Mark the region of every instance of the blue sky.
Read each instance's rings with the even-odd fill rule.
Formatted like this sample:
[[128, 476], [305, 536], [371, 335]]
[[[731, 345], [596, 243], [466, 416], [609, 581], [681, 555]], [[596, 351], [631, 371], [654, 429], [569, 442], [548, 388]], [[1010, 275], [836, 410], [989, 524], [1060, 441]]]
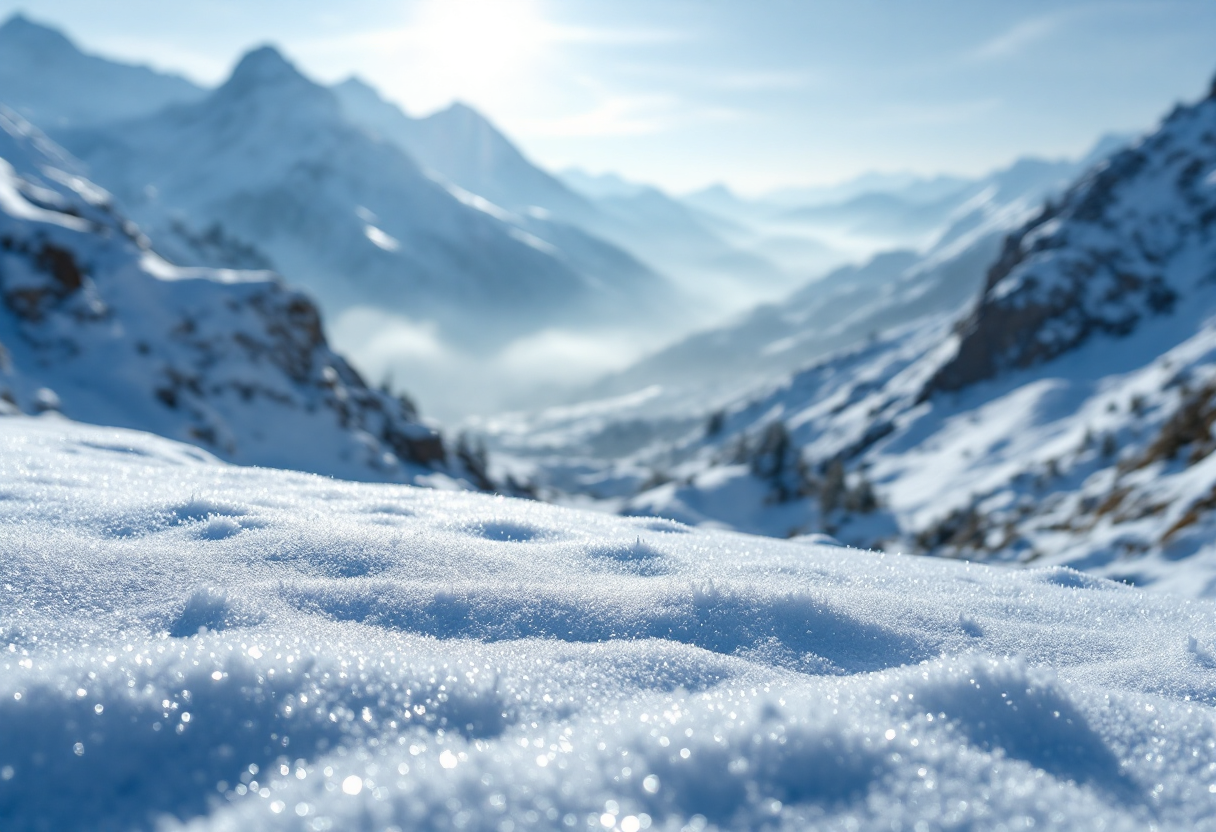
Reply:
[[461, 98], [492, 117], [536, 160], [553, 169], [574, 164], [596, 172], [610, 170], [680, 191], [722, 180], [748, 193], [788, 185], [829, 183], [869, 170], [978, 173], [1025, 154], [1078, 154], [1102, 132], [1146, 129], [1175, 102], [1203, 95], [1216, 69], [1216, 3], [1206, 0], [1067, 2], [971, 0], [396, 0], [285, 0], [181, 2], [162, 0], [0, 0], [0, 15], [22, 8], [33, 17], [59, 26], [92, 51], [172, 69], [205, 83], [219, 82], [242, 51], [255, 44], [275, 42], [311, 76], [330, 82], [357, 72], [416, 115]]

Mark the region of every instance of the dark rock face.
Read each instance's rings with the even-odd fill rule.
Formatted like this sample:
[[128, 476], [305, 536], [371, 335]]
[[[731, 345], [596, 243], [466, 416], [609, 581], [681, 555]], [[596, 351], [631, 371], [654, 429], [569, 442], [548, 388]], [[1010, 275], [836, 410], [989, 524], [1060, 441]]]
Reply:
[[1007, 369], [1024, 368], [1050, 360], [1099, 335], [1118, 337], [1131, 333], [1147, 317], [1170, 314], [1190, 284], [1171, 273], [1177, 257], [1210, 234], [1216, 223], [1216, 193], [1207, 181], [1216, 159], [1216, 99], [1210, 98], [1195, 105], [1176, 109], [1155, 134], [1097, 166], [1065, 194], [1059, 204], [1048, 204], [1037, 218], [1007, 238], [1002, 254], [989, 271], [983, 294], [969, 315], [957, 326], [958, 349], [925, 386], [921, 398], [959, 389], [994, 376]]
[[0, 241], [0, 249], [5, 255], [0, 262], [0, 289], [5, 303], [17, 316], [30, 321], [40, 321], [51, 306], [65, 299], [84, 285], [85, 276], [71, 251], [44, 240], [34, 241], [17, 240], [6, 234]]

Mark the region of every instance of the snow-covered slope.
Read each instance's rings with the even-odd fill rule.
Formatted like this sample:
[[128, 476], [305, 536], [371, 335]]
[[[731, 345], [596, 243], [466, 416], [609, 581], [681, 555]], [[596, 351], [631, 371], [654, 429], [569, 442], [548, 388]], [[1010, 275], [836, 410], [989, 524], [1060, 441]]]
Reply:
[[661, 463], [667, 481], [628, 502], [625, 509], [778, 534], [826, 530], [849, 542], [956, 556], [1060, 564], [1187, 593], [1216, 596], [1215, 501], [1216, 345], [1216, 97], [1176, 109], [1154, 133], [1095, 168], [1008, 239], [972, 312], [956, 325], [948, 317], [928, 320], [826, 361], [765, 394], [729, 407], [680, 443], [633, 457], [626, 467]]
[[591, 396], [618, 395], [657, 384], [680, 391], [739, 391], [786, 376], [834, 351], [861, 343], [885, 330], [933, 314], [960, 308], [979, 288], [985, 267], [999, 249], [998, 234], [986, 233], [939, 256], [924, 256], [905, 249], [878, 254], [860, 266], [843, 266], [776, 303], [762, 305], [724, 325], [692, 335], [595, 384], [589, 391]]
[[[1078, 162], [1024, 159], [977, 181], [964, 183], [929, 203], [894, 193], [871, 192], [845, 203], [800, 210], [830, 223], [905, 223], [901, 230], [870, 228], [871, 232], [906, 239], [930, 233], [937, 240], [925, 250], [897, 249], [880, 253], [857, 265], [845, 265], [821, 278], [810, 281], [778, 302], [762, 305], [726, 323], [689, 336], [590, 387], [589, 396], [621, 395], [656, 384], [678, 388], [725, 388], [776, 379], [838, 350], [858, 345], [884, 331], [929, 316], [957, 310], [982, 288], [987, 268], [998, 257], [1003, 237], [1039, 212], [1043, 199], [1056, 195], [1083, 169]], [[1120, 144], [1114, 138], [1101, 140], [1084, 159], [1094, 163]], [[935, 193], [930, 179], [918, 193]]]
[[82, 176], [72, 159], [9, 110], [0, 112], [0, 409], [57, 412], [82, 421], [140, 428], [191, 442], [233, 462], [303, 469], [355, 479], [407, 480], [434, 475], [433, 466], [444, 467], [445, 450], [437, 432], [419, 422], [411, 403], [369, 389], [344, 360], [328, 349], [317, 310], [301, 293], [288, 289], [274, 274], [177, 268], [153, 253], [139, 229], [116, 211], [106, 194]]
[[0, 100], [26, 118], [48, 130], [111, 121], [146, 114], [170, 104], [199, 100], [205, 92], [184, 78], [85, 54], [58, 31], [34, 22], [21, 14], [14, 14], [0, 28]]
[[0, 770], [0, 815], [11, 832], [168, 829], [214, 830], [557, 829], [645, 830], [774, 829], [1215, 829], [1216, 625], [1210, 606], [1151, 594], [1061, 568], [1019, 571], [694, 530], [672, 522], [578, 513], [540, 504], [408, 488], [346, 484], [299, 474], [224, 466], [187, 447], [142, 434], [16, 417], [0, 433]]
[[[60, 133], [67, 147], [88, 163], [94, 178], [117, 195], [162, 246], [180, 240], [177, 225], [200, 232], [215, 226], [221, 235], [256, 244], [278, 269], [314, 293], [330, 315], [360, 302], [420, 319], [434, 318], [456, 339], [468, 345], [491, 345], [561, 320], [568, 323], [644, 314], [666, 295], [663, 280], [627, 254], [572, 227], [510, 214], [476, 195], [429, 177], [399, 148], [348, 122], [334, 93], [306, 79], [274, 49], [265, 46], [246, 55], [225, 84], [202, 101], [104, 129]], [[198, 248], [192, 244], [169, 251], [183, 258]]]

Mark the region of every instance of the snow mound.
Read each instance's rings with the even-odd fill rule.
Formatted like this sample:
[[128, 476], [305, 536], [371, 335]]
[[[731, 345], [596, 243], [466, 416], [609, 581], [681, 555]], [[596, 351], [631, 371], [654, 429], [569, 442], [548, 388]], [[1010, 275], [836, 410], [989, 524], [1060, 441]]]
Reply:
[[1209, 606], [1154, 595], [1065, 569], [1017, 571], [750, 537], [474, 494], [341, 482], [298, 473], [229, 466], [191, 447], [141, 433], [74, 425], [57, 419], [12, 417], [0, 438], [0, 814], [6, 830], [187, 828], [199, 830], [571, 829], [596, 830], [1027, 828], [1216, 828], [1216, 624]]

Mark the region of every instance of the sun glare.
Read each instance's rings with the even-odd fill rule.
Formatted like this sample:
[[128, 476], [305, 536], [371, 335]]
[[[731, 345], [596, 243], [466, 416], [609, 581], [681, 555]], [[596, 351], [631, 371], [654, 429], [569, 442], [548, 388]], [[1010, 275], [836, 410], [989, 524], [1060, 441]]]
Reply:
[[557, 28], [545, 20], [536, 0], [427, 0], [419, 7], [409, 31], [410, 64], [417, 69], [411, 87], [423, 82], [428, 97], [456, 98], [469, 101], [486, 100], [509, 93], [512, 86], [521, 82], [546, 46], [557, 38]]

